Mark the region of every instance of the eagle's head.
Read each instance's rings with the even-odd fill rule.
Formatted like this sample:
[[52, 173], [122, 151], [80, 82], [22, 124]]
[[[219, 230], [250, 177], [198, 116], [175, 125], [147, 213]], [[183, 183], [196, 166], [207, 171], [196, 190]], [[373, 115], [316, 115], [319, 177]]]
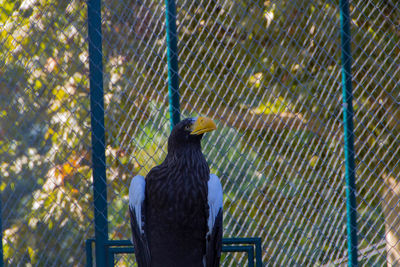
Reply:
[[206, 117], [199, 117], [195, 118], [188, 118], [181, 121], [175, 125], [172, 131], [168, 140], [168, 152], [172, 152], [177, 149], [181, 150], [186, 148], [195, 147], [200, 147], [200, 142], [204, 133], [212, 131], [216, 129], [216, 125], [213, 120]]

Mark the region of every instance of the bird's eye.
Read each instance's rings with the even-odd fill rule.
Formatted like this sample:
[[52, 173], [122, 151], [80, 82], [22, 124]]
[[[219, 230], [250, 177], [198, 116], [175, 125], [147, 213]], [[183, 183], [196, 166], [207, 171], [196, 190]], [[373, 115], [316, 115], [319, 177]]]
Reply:
[[185, 128], [186, 131], [191, 131], [191, 125], [186, 125]]

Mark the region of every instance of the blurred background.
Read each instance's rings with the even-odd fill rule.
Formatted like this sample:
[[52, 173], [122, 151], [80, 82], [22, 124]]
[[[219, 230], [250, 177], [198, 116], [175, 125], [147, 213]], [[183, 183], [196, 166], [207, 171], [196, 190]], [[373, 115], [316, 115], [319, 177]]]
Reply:
[[[347, 262], [346, 215], [342, 113], [339, 1], [259, 0], [177, 0], [177, 19], [180, 85], [182, 117], [205, 115], [217, 121], [218, 130], [203, 138], [203, 150], [212, 171], [221, 178], [224, 190], [224, 237], [262, 237], [263, 265], [336, 266]], [[94, 236], [93, 209], [87, 23], [86, 1], [23, 0], [0, 0], [0, 185], [2, 206], [3, 248], [5, 266], [83, 266], [85, 262], [84, 241]], [[135, 174], [145, 174], [165, 157], [169, 126], [164, 0], [109, 0], [102, 3], [104, 82], [109, 238], [115, 240], [130, 238], [127, 207], [129, 181]], [[393, 0], [355, 0], [350, 2], [353, 64], [354, 116], [356, 160], [357, 213], [360, 266], [400, 265], [400, 152], [400, 2]], [[244, 266], [247, 259], [240, 253], [223, 254], [223, 266]], [[131, 266], [134, 262], [134, 255], [116, 256], [116, 266]]]

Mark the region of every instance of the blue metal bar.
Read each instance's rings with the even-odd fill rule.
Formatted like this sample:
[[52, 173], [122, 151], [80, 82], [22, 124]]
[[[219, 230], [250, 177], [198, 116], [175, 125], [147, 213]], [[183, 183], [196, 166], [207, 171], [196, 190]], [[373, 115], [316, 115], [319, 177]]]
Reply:
[[104, 244], [108, 239], [107, 204], [105, 152], [105, 138], [104, 115], [103, 82], [102, 47], [101, 16], [101, 0], [88, 0], [88, 26], [89, 48], [89, 63], [90, 95], [92, 138], [92, 161], [93, 183], [94, 210], [95, 236], [96, 244], [95, 248], [96, 260], [96, 266], [101, 267], [106, 266], [105, 248]]
[[1, 234], [0, 247], [1, 258], [0, 259], [0, 267], [3, 267], [4, 265], [3, 248], [3, 233], [2, 222], [2, 218], [1, 213], [2, 215], [2, 210], [1, 193], [0, 196], [0, 230]]
[[[223, 252], [246, 252], [248, 255], [248, 266], [250, 267], [254, 267], [254, 247], [252, 246], [223, 246], [222, 251]], [[117, 254], [129, 254], [134, 253], [134, 248], [132, 247], [114, 247], [108, 249], [109, 266], [113, 266], [114, 265], [110, 263], [112, 262], [113, 264], [114, 260], [114, 255]]]
[[109, 240], [105, 242], [105, 245], [108, 246], [132, 246], [133, 248], [133, 245], [131, 241], [129, 240]]
[[254, 267], [254, 248], [253, 246], [249, 246], [245, 245], [247, 246], [223, 246], [222, 248], [222, 252], [246, 252], [248, 255], [248, 266], [250, 267]]
[[[254, 258], [256, 262], [256, 267], [262, 267], [262, 255], [261, 238], [223, 238], [223, 244], [227, 244], [229, 246], [223, 246], [222, 249], [223, 252], [245, 252], [248, 254], [249, 266], [254, 266]], [[105, 242], [108, 258], [110, 259], [114, 257], [112, 254], [134, 253], [133, 243], [129, 240], [109, 240]], [[254, 246], [235, 246], [238, 244], [248, 244], [255, 245], [255, 254], [254, 251]]]
[[86, 267], [92, 267], [93, 265], [92, 248], [92, 243], [96, 240], [92, 239], [87, 239], [85, 243], [86, 253]]
[[[261, 243], [261, 238], [255, 237], [253, 238], [223, 238], [223, 240], [222, 240], [224, 244], [256, 244]], [[110, 246], [132, 246], [132, 242], [129, 240], [109, 240], [105, 242], [105, 245]]]
[[166, 10], [166, 36], [167, 46], [168, 68], [168, 77], [169, 99], [169, 110], [170, 114], [171, 130], [180, 120], [180, 111], [179, 88], [179, 81], [178, 58], [177, 40], [178, 38], [176, 28], [176, 11], [175, 0], [165, 0]]
[[113, 254], [130, 254], [134, 253], [134, 248], [132, 247], [112, 247], [114, 248], [109, 248], [109, 252]]
[[252, 237], [254, 238], [223, 238], [223, 244], [254, 244], [255, 246], [255, 253], [256, 263], [256, 267], [262, 267], [262, 253], [261, 238], [257, 237]]
[[256, 248], [255, 254], [256, 260], [256, 267], [262, 267], [262, 251], [261, 238], [255, 238], [257, 239], [255, 244]]
[[347, 228], [348, 250], [348, 264], [350, 267], [354, 267], [358, 265], [357, 258], [358, 251], [357, 238], [357, 223], [356, 218], [357, 212], [356, 207], [355, 164], [354, 158], [355, 156], [354, 145], [353, 118], [352, 91], [352, 83], [351, 66], [352, 62], [351, 49], [351, 40], [350, 23], [349, 4], [348, 0], [340, 0], [341, 37], [342, 55], [342, 75], [343, 97], [344, 134], [345, 147], [346, 183], [347, 213]]
[[107, 262], [108, 260], [107, 267], [112, 267], [114, 266], [115, 258], [114, 253], [111, 252], [113, 251], [108, 250], [107, 257]]
[[223, 238], [223, 243], [226, 244], [255, 244], [259, 242], [261, 242], [261, 238], [256, 238], [252, 237], [254, 238]]

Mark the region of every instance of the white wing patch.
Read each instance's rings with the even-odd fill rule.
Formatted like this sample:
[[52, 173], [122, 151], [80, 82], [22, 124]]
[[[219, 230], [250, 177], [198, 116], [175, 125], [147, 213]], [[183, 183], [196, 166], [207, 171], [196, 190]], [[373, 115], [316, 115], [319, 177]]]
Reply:
[[141, 212], [143, 202], [145, 198], [145, 179], [143, 176], [137, 175], [131, 181], [129, 189], [129, 205], [130, 209], [134, 212], [138, 226], [142, 234], [144, 233], [143, 229], [142, 214], [142, 210]]
[[208, 203], [209, 207], [208, 226], [208, 231], [207, 235], [211, 235], [214, 225], [216, 216], [217, 216], [220, 209], [222, 209], [223, 203], [223, 193], [221, 184], [219, 178], [214, 174], [210, 174], [210, 178], [208, 182]]

